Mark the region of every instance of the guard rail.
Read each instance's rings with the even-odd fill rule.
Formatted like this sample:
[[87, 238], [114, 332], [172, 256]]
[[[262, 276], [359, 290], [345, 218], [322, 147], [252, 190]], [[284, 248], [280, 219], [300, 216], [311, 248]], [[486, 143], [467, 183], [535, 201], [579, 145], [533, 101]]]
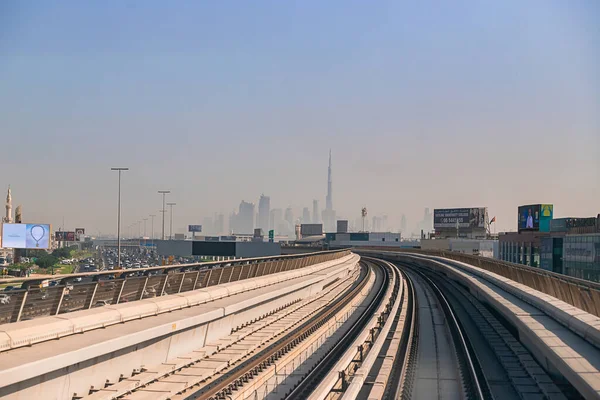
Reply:
[[[350, 254], [350, 250], [337, 250], [297, 255], [255, 258], [238, 260], [177, 265], [145, 268], [62, 275], [57, 275], [50, 278], [9, 278], [0, 280], [0, 283], [17, 282], [30, 287], [21, 289], [0, 292], [0, 324], [20, 321], [45, 316], [56, 315], [74, 311], [107, 305], [134, 301], [166, 295], [170, 295], [216, 285], [292, 270], [340, 258]], [[40, 287], [39, 283], [48, 279], [59, 281], [58, 285], [50, 287]], [[92, 282], [76, 283], [76, 278], [92, 276]]]

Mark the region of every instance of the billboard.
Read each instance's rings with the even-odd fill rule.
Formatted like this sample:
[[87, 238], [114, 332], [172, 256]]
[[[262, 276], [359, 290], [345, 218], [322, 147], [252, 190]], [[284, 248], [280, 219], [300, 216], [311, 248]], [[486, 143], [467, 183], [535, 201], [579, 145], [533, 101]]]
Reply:
[[191, 232], [202, 232], [202, 225], [188, 225], [188, 231]]
[[578, 262], [594, 263], [596, 259], [596, 244], [592, 242], [571, 242], [565, 241], [563, 245], [563, 261]]
[[323, 224], [301, 224], [301, 235], [304, 236], [311, 236], [322, 235], [323, 231]]
[[63, 242], [67, 241], [74, 242], [76, 238], [76, 235], [74, 231], [58, 231], [54, 233], [55, 237], [55, 240]]
[[540, 213], [539, 230], [542, 232], [550, 232], [550, 226], [553, 216], [553, 204], [540, 204]]
[[50, 224], [12, 224], [4, 223], [2, 233], [2, 247], [7, 248], [34, 249], [45, 249], [49, 248], [50, 242]]
[[437, 209], [434, 209], [434, 229], [438, 230], [447, 228], [456, 229], [458, 223], [459, 228], [486, 228], [487, 212], [487, 208], [483, 207], [478, 207], [476, 208]]
[[339, 233], [347, 233], [348, 231], [348, 220], [337, 220], [337, 228], [336, 232]]
[[[518, 207], [518, 232], [525, 231], [540, 231], [541, 204], [536, 204], [534, 205], [526, 205]], [[547, 227], [548, 232], [550, 228], [550, 224], [548, 220]]]
[[83, 228], [76, 228], [75, 230], [75, 234], [77, 241], [80, 241], [82, 237], [85, 233], [85, 229]]

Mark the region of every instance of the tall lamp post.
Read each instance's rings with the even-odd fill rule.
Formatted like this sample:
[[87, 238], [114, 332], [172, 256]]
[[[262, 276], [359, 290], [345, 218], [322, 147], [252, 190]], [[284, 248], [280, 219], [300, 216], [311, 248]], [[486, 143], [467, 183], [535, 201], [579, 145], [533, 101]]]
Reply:
[[117, 238], [118, 251], [117, 264], [117, 269], [120, 269], [121, 245], [120, 223], [121, 219], [121, 175], [122, 171], [128, 171], [130, 168], [119, 167], [115, 167], [110, 169], [113, 171], [118, 171], [118, 215]]
[[151, 216], [150, 214], [151, 220], [151, 243], [153, 246], [154, 234], [154, 217], [157, 215], [152, 214]]
[[144, 246], [146, 249], [146, 243], [147, 245], [146, 239], [147, 235], [146, 237], [146, 223], [148, 219], [149, 218], [145, 218], [143, 219], [144, 225], [143, 236], [144, 242]]
[[170, 227], [169, 240], [172, 240], [173, 219], [173, 206], [177, 204], [175, 203], [168, 203], [166, 204], [170, 206]]
[[162, 234], [161, 239], [164, 240], [165, 238], [165, 215], [166, 211], [165, 206], [165, 195], [171, 192], [167, 190], [159, 190], [158, 193], [163, 195], [162, 196], [163, 206], [161, 211], [162, 215]]

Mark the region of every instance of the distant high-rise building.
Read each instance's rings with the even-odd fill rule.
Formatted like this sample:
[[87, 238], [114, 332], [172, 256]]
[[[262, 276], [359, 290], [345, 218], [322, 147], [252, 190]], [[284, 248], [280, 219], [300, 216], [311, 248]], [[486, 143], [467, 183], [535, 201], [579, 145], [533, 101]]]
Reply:
[[214, 222], [212, 217], [204, 217], [202, 220], [202, 230], [203, 234], [210, 235], [214, 234]]
[[270, 212], [269, 224], [269, 228], [274, 230], [278, 233], [276, 234], [281, 234], [280, 230], [279, 229], [283, 221], [283, 213], [282, 209], [278, 208], [274, 209], [273, 208]]
[[418, 233], [419, 235], [422, 230], [425, 235], [433, 230], [433, 214], [431, 213], [429, 208], [424, 208], [424, 214], [423, 218], [420, 222], [417, 227], [418, 229]]
[[[6, 223], [13, 223], [12, 212], [12, 197], [10, 185], [9, 185], [7, 193], [6, 201], [5, 206], [5, 216], [1, 220]], [[1, 240], [3, 227], [0, 223], [0, 256], [5, 257], [9, 257], [11, 250], [3, 249], [1, 245], [2, 245]]]
[[229, 233], [234, 233], [238, 231], [237, 227], [238, 223], [238, 216], [235, 212], [235, 211], [231, 213], [229, 217]]
[[295, 224], [294, 223], [294, 218], [293, 211], [291, 207], [287, 207], [285, 211], [284, 218], [291, 228], [293, 228]]
[[326, 208], [327, 210], [331, 210], [333, 209], [332, 198], [332, 170], [331, 153], [331, 149], [329, 153], [328, 174], [327, 194], [326, 199]]
[[269, 229], [270, 205], [270, 197], [263, 194], [260, 197], [258, 206], [258, 210], [257, 227], [262, 229], [266, 233]]
[[403, 214], [402, 213], [400, 227], [401, 228], [401, 232], [405, 235], [409, 234], [408, 233], [407, 228], [407, 220], [405, 215]]
[[223, 235], [227, 233], [226, 229], [225, 228], [225, 223], [224, 216], [221, 212], [215, 216], [214, 223], [214, 228], [215, 234], [219, 235]]
[[373, 232], [380, 232], [382, 231], [382, 227], [381, 225], [382, 219], [381, 217], [373, 216], [372, 219], [372, 228]]
[[6, 211], [5, 212], [5, 216], [3, 220], [4, 222], [8, 223], [12, 223], [13, 219], [12, 218], [12, 197], [10, 185], [9, 185], [7, 193], [6, 201], [5, 206]]
[[246, 202], [242, 200], [239, 207], [238, 220], [238, 233], [250, 234], [253, 233], [254, 225], [254, 213], [255, 205], [252, 203]]
[[313, 212], [312, 216], [313, 218], [312, 222], [316, 224], [320, 223], [320, 219], [319, 216], [320, 216], [318, 204], [318, 200], [314, 199], [316, 200], [313, 200]]
[[326, 203], [326, 208], [322, 211], [322, 216], [324, 228], [326, 232], [334, 232], [336, 229], [336, 215], [333, 209], [332, 196], [332, 170], [331, 153], [331, 149], [329, 153], [328, 176], [327, 188]]
[[306, 224], [310, 223], [310, 212], [308, 207], [304, 207], [303, 210], [302, 219], [302, 223]]
[[425, 208], [424, 213], [424, 231], [427, 232], [431, 232], [433, 229], [433, 214], [431, 213], [429, 208]]

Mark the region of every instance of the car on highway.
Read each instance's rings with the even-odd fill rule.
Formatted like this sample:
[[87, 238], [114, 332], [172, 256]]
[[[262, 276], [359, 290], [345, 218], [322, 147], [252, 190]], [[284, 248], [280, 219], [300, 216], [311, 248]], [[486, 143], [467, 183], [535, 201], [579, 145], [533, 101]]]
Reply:
[[94, 305], [93, 308], [101, 307], [106, 306], [111, 304], [111, 301], [109, 300], [99, 300], [101, 301], [97, 301]]

